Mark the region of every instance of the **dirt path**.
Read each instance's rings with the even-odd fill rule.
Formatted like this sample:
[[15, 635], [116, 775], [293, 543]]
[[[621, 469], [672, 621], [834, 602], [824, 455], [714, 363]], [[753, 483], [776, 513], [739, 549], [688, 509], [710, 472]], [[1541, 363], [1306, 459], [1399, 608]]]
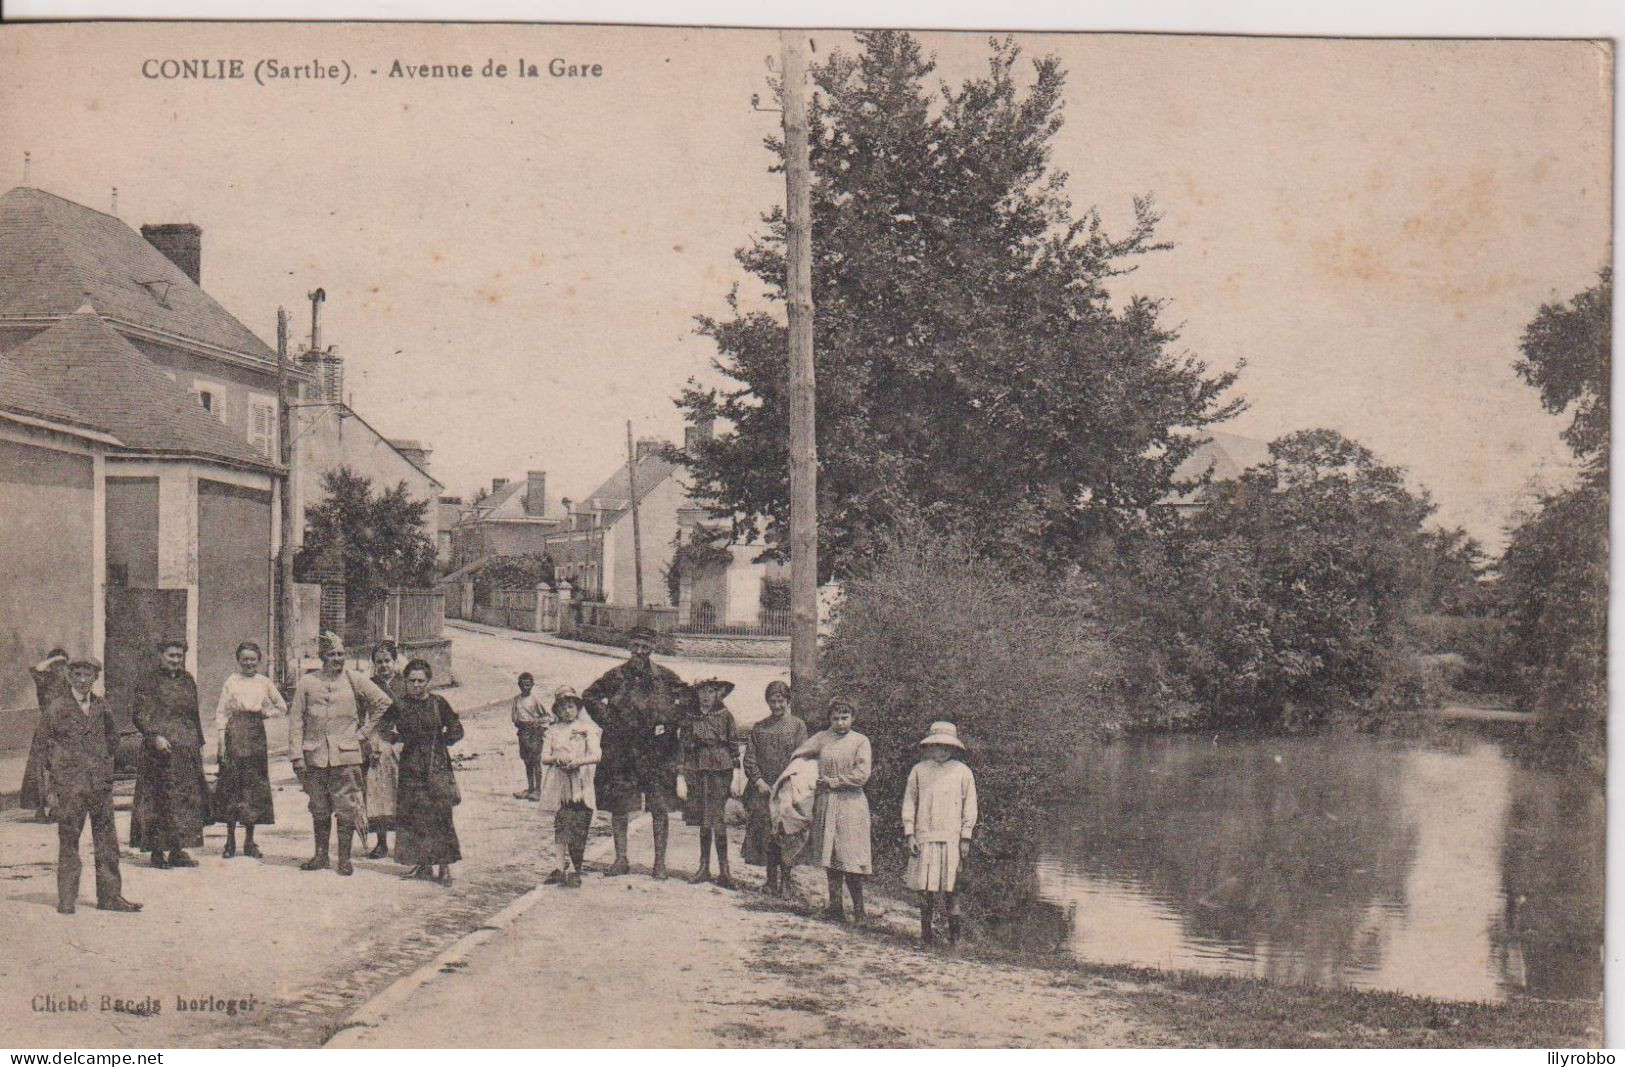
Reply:
[[[1046, 970], [963, 959], [948, 950], [925, 951], [904, 932], [907, 917], [894, 910], [860, 932], [780, 908], [755, 893], [728, 892], [675, 879], [659, 884], [641, 873], [617, 880], [589, 874], [581, 890], [547, 889], [510, 927], [440, 972], [367, 1025], [341, 1030], [330, 1044], [336, 1047], [753, 1047], [1118, 1046], [1162, 1043], [1163, 1035], [1133, 1018], [1115, 982], [1087, 982]], [[691, 871], [696, 847], [688, 830], [675, 852], [680, 869]], [[633, 835], [634, 857], [646, 867], [650, 850], [645, 825]], [[801, 890], [819, 893], [817, 872], [800, 872]]]

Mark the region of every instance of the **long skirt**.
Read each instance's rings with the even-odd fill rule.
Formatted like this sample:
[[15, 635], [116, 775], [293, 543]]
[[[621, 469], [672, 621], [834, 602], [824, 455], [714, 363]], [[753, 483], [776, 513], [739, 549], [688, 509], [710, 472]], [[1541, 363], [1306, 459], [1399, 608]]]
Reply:
[[36, 726], [29, 749], [19, 800], [20, 807], [37, 809], [45, 806], [44, 778], [46, 737], [44, 709], [42, 709], [40, 719]]
[[769, 797], [752, 789], [747, 791], [744, 802], [747, 814], [747, 824], [741, 858], [747, 864], [762, 866], [778, 856], [778, 847], [773, 834]]
[[715, 771], [703, 770], [690, 772], [686, 777], [689, 789], [684, 809], [684, 823], [708, 830], [723, 830], [726, 826], [726, 810], [732, 776], [732, 769]]
[[260, 716], [235, 713], [227, 724], [224, 750], [220, 756], [220, 766], [214, 794], [214, 817], [216, 821], [263, 825], [275, 824], [274, 806], [268, 771], [268, 747], [264, 722]]
[[375, 751], [376, 762], [366, 773], [365, 785], [367, 823], [371, 831], [386, 831], [391, 829], [397, 815], [399, 784], [399, 756], [395, 745], [385, 743], [379, 745]]
[[958, 888], [960, 862], [959, 846], [957, 842], [930, 841], [921, 843], [918, 855], [911, 856], [905, 872], [904, 881], [907, 888], [918, 891], [953, 892]]
[[453, 819], [454, 807], [446, 788], [432, 788], [430, 780], [411, 773], [401, 773], [395, 824], [397, 836], [394, 857], [403, 865], [446, 864], [461, 860], [460, 846]]
[[207, 790], [199, 748], [172, 743], [169, 753], [160, 753], [149, 744], [143, 744], [137, 762], [137, 772], [130, 827], [130, 845], [133, 849], [160, 852], [202, 846], [202, 828], [211, 821]]

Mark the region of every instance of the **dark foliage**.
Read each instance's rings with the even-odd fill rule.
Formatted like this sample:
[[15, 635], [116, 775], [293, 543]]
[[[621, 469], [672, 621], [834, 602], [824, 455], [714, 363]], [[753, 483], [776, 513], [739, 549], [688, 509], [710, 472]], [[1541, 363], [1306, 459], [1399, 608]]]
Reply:
[[322, 487], [327, 496], [318, 504], [307, 508], [305, 540], [294, 561], [296, 580], [316, 581], [319, 562], [337, 545], [344, 563], [347, 615], [352, 619], [362, 619], [390, 588], [427, 587], [435, 576], [436, 545], [421, 529], [431, 503], [410, 499], [405, 482], [375, 494], [370, 479], [343, 466], [322, 476]]
[[[906, 514], [924, 514], [938, 529], [956, 528], [987, 555], [1039, 570], [1062, 570], [1088, 538], [1164, 498], [1174, 471], [1195, 445], [1176, 428], [1197, 428], [1234, 415], [1241, 402], [1223, 398], [1235, 379], [1178, 350], [1159, 301], [1138, 297], [1114, 308], [1105, 284], [1132, 269], [1132, 257], [1165, 248], [1155, 237], [1157, 216], [1149, 198], [1135, 202], [1135, 223], [1123, 237], [1107, 236], [1095, 211], [1076, 215], [1065, 194], [1067, 175], [1050, 167], [1051, 141], [1061, 126], [1065, 74], [1053, 56], [1025, 64], [1011, 41], [993, 41], [985, 75], [931, 92], [932, 63], [908, 33], [862, 32], [857, 56], [838, 51], [812, 70], [818, 89], [810, 114], [821, 559], [826, 574], [850, 572]], [[699, 492], [715, 500], [718, 515], [743, 516], [777, 552], [787, 543], [788, 501], [786, 329], [778, 317], [733, 303], [731, 317], [699, 319], [699, 331], [718, 345], [717, 367], [735, 383], [722, 391], [691, 385], [678, 401], [693, 422], [720, 416], [733, 427], [683, 456]], [[767, 228], [737, 255], [771, 303], [785, 299], [785, 219], [778, 208], [763, 217]], [[783, 144], [767, 141], [776, 160]]]

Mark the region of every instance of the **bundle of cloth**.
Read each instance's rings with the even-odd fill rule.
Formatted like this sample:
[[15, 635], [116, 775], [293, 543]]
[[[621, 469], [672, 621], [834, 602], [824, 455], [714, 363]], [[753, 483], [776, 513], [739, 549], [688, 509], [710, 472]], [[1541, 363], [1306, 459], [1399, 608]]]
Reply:
[[780, 849], [783, 863], [788, 867], [796, 864], [809, 844], [811, 823], [814, 817], [818, 777], [818, 766], [815, 760], [799, 759], [791, 761], [774, 785], [770, 800], [770, 814], [772, 830]]

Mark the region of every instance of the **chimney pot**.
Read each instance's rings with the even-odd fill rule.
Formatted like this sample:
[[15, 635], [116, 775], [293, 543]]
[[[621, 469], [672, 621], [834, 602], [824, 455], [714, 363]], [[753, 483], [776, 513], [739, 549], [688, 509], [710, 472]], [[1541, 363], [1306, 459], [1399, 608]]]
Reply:
[[508, 484], [508, 479], [503, 477], [493, 477], [492, 482], [492, 492], [494, 493], [500, 490]]
[[196, 284], [201, 285], [201, 230], [197, 225], [189, 223], [143, 225], [140, 231], [144, 239], [174, 263]]

